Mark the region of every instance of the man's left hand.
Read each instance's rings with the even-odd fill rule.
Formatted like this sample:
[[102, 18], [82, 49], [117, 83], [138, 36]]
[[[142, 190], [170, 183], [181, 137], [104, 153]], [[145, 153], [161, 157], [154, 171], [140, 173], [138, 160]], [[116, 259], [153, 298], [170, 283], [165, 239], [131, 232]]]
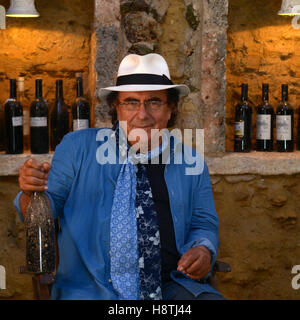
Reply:
[[197, 280], [202, 278], [206, 276], [211, 270], [211, 254], [209, 250], [204, 246], [198, 246], [190, 249], [182, 255], [181, 259], [179, 260], [177, 270], [183, 272], [191, 278]]

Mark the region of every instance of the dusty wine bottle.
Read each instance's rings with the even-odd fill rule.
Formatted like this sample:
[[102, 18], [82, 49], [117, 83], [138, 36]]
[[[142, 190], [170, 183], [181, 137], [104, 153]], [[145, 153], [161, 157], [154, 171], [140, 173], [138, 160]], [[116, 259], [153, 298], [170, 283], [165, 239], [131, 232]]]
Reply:
[[88, 102], [86, 98], [84, 97], [83, 92], [83, 84], [82, 77], [77, 77], [76, 81], [77, 83], [77, 97], [72, 107], [72, 127], [73, 131], [89, 128], [90, 126], [90, 107]]
[[5, 105], [5, 113], [6, 135], [6, 154], [19, 154], [23, 153], [23, 112], [22, 107], [19, 101], [17, 101], [16, 86], [16, 79], [10, 79], [10, 98], [6, 100]]
[[256, 136], [256, 151], [273, 151], [273, 124], [274, 112], [273, 108], [269, 103], [269, 85], [264, 83], [262, 86], [262, 102], [257, 108]]
[[241, 92], [241, 101], [237, 105], [235, 109], [235, 115], [234, 138], [234, 152], [250, 152], [251, 148], [252, 128], [252, 108], [248, 102], [248, 84], [244, 83], [243, 82]]
[[69, 131], [69, 117], [68, 106], [64, 103], [63, 88], [63, 81], [59, 79], [60, 80], [56, 80], [56, 99], [55, 104], [51, 111], [50, 120], [51, 136], [50, 134], [51, 140], [51, 150], [55, 151], [56, 146], [60, 143], [66, 133], [67, 134]]
[[47, 196], [44, 192], [34, 192], [31, 197], [31, 200], [27, 210], [24, 222], [26, 235], [26, 266], [27, 272], [38, 273], [52, 273], [55, 269], [55, 227], [50, 202]]
[[283, 83], [282, 88], [282, 100], [278, 107], [276, 111], [276, 136], [277, 152], [293, 152], [294, 148], [294, 139], [293, 135], [294, 119], [294, 112], [292, 107], [288, 103], [288, 85]]
[[43, 99], [42, 88], [42, 79], [36, 79], [35, 83], [36, 87], [36, 99], [32, 103], [30, 109], [30, 135], [31, 153], [36, 154], [41, 154], [49, 152], [49, 144], [48, 107], [47, 101]]

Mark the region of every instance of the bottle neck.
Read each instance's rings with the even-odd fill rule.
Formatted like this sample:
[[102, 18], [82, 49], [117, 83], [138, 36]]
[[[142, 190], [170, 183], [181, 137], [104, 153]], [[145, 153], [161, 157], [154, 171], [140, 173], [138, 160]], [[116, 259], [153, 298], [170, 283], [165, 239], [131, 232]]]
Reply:
[[262, 94], [262, 99], [263, 103], [268, 103], [269, 99], [269, 89], [268, 85], [264, 84], [266, 85], [263, 85]]
[[248, 86], [245, 84], [242, 85], [241, 96], [241, 101], [243, 102], [247, 102], [248, 100]]
[[57, 100], [61, 100], [65, 99], [63, 97], [63, 84], [62, 80], [57, 80], [56, 83], [56, 98]]
[[83, 97], [83, 84], [82, 79], [83, 78], [79, 77], [77, 79], [77, 95], [78, 99], [79, 97]]
[[288, 86], [286, 85], [282, 85], [282, 102], [284, 103], [288, 102]]
[[10, 79], [10, 98], [12, 99], [16, 99], [17, 96], [16, 91], [16, 80], [14, 79]]
[[42, 90], [42, 79], [36, 79], [36, 97], [37, 99], [41, 99], [43, 95]]

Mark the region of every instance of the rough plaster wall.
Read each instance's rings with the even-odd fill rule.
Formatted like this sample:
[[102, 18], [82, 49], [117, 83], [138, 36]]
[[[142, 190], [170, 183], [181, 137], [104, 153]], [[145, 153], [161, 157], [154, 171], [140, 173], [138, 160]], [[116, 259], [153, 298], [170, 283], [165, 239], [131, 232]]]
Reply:
[[[84, 72], [84, 79], [85, 93], [90, 94], [88, 86], [89, 63], [91, 49], [90, 41], [93, 16], [93, 0], [55, 0], [51, 1], [41, 0], [35, 3], [37, 8], [41, 15], [39, 18], [20, 19], [14, 18], [7, 18], [7, 30], [0, 30], [0, 104], [2, 105], [9, 95], [9, 78], [16, 78], [21, 75], [25, 77], [25, 102], [24, 106], [29, 106], [35, 95], [35, 79], [39, 77], [43, 78], [43, 91], [45, 99], [51, 104], [55, 98], [55, 80], [59, 78], [64, 79], [64, 93], [66, 102], [70, 105], [74, 100], [76, 96], [76, 83], [75, 76], [76, 72]], [[2, 2], [7, 10], [9, 6], [9, 1], [6, 0]]]
[[0, 177], [0, 265], [4, 266], [6, 270], [6, 290], [0, 290], [0, 299], [33, 299], [32, 283], [30, 275], [23, 275], [19, 274], [18, 270], [20, 266], [24, 266], [25, 262], [25, 235], [23, 223], [21, 222], [13, 205], [13, 201], [19, 189], [17, 182], [17, 178], [13, 177]]
[[294, 265], [299, 265], [300, 247], [300, 225], [299, 221], [300, 213], [299, 199], [300, 195], [300, 174], [292, 176], [258, 176], [252, 175], [230, 176], [214, 176], [212, 179], [215, 201], [220, 220], [220, 242], [219, 259], [230, 263], [233, 272], [225, 274], [219, 273], [218, 278], [219, 290], [230, 299], [299, 299], [299, 292], [291, 287], [292, 276], [291, 271]]
[[[298, 97], [300, 93], [299, 74], [300, 76], [300, 54], [298, 49], [300, 45], [300, 31], [293, 29], [291, 17], [277, 15], [282, 3], [282, 0], [267, 1], [255, 0], [251, 1], [243, 0], [229, 0], [229, 22], [226, 65], [227, 69], [226, 114], [227, 123], [226, 132], [226, 150], [233, 151], [234, 108], [240, 98], [240, 94], [241, 90], [240, 86], [243, 81], [249, 84], [249, 98], [255, 107], [261, 102], [261, 88], [263, 82], [269, 83], [270, 89], [270, 102], [276, 110], [276, 108], [281, 98], [281, 84], [285, 83], [289, 84], [289, 101], [296, 111], [299, 107], [299, 101]], [[256, 126], [256, 118], [254, 114], [253, 137], [253, 144], [255, 144]], [[297, 114], [296, 112], [295, 126], [297, 122]]]

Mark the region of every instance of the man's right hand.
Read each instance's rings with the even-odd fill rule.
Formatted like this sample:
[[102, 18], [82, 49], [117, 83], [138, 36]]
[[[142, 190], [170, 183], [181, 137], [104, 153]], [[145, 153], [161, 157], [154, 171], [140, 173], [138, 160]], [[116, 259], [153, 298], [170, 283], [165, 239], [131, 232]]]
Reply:
[[43, 191], [47, 190], [48, 177], [51, 166], [50, 164], [46, 162], [42, 163], [32, 158], [25, 162], [23, 166], [19, 169], [19, 184], [20, 188], [27, 196], [31, 196], [34, 191]]

